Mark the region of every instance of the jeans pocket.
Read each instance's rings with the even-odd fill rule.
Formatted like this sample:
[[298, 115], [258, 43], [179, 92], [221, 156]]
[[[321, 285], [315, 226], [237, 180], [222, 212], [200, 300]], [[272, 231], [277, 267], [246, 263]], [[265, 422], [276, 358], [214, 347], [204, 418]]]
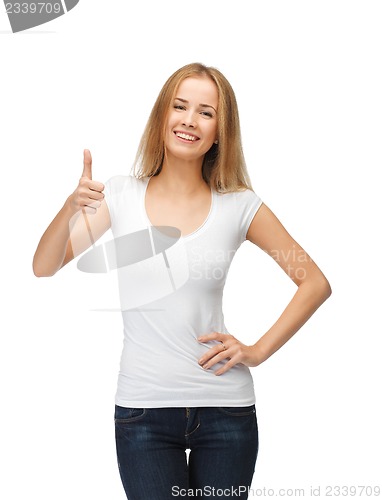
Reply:
[[142, 408], [122, 407], [115, 404], [115, 411], [114, 418], [115, 424], [119, 424], [121, 425], [136, 421], [142, 419], [147, 413], [147, 408]]
[[253, 405], [242, 407], [217, 407], [218, 411], [226, 415], [230, 415], [234, 417], [247, 416], [251, 415], [256, 414], [256, 411], [255, 404], [251, 404]]

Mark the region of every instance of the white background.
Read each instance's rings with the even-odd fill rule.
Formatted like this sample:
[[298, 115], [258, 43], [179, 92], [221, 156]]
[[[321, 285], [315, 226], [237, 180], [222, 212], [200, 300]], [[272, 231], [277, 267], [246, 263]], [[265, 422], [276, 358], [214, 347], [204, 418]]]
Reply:
[[[0, 497], [9, 500], [28, 498], [43, 500], [125, 499], [115, 459], [113, 418], [115, 390], [122, 344], [122, 322], [118, 313], [94, 312], [92, 306], [112, 301], [111, 277], [96, 279], [79, 272], [74, 261], [52, 278], [35, 278], [32, 272], [32, 258], [41, 235], [77, 183], [82, 171], [83, 148], [89, 148], [93, 156], [93, 177], [101, 182], [116, 174], [129, 173], [141, 133], [158, 92], [170, 73], [194, 60], [218, 67], [231, 82], [239, 102], [244, 148], [253, 187], [324, 272], [332, 285], [333, 295], [290, 342], [260, 367], [253, 369], [261, 446], [252, 488], [260, 490], [304, 488], [307, 497], [311, 486], [320, 487], [324, 497], [328, 485], [381, 485], [381, 353], [380, 188], [382, 113], [382, 7], [380, 1], [229, 1], [221, 0], [165, 1], [83, 0], [67, 15], [29, 31], [13, 34], [2, 7], [0, 17], [0, 139], [2, 244], [0, 377], [1, 385], [0, 442], [1, 470]], [[224, 313], [228, 330], [246, 343], [254, 343], [276, 320], [296, 289], [271, 258], [246, 241], [233, 260], [225, 291]]]

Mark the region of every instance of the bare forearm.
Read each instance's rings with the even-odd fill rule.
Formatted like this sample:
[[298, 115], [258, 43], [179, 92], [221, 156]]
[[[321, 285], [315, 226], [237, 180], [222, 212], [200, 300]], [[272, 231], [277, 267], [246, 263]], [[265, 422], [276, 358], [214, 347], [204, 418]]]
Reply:
[[33, 258], [33, 271], [35, 275], [39, 277], [46, 276], [53, 276], [61, 267], [65, 256], [68, 243], [70, 236], [70, 229], [69, 224], [70, 220], [73, 215], [68, 199], [46, 230], [41, 238]]
[[257, 354], [258, 361], [257, 364], [261, 364], [285, 344], [307, 321], [313, 314], [331, 294], [330, 284], [325, 279], [311, 282], [305, 282], [301, 284], [293, 297], [281, 315], [271, 328], [254, 344]]

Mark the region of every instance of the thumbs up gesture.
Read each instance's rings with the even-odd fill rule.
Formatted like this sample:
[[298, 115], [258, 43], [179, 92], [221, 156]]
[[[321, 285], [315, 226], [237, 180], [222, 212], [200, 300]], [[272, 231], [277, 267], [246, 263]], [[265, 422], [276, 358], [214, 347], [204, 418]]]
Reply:
[[100, 206], [104, 196], [103, 191], [105, 187], [102, 183], [92, 180], [92, 157], [89, 150], [85, 149], [84, 152], [84, 160], [83, 171], [77, 187], [70, 197], [70, 205], [74, 213], [80, 210], [82, 210], [89, 214], [95, 214]]

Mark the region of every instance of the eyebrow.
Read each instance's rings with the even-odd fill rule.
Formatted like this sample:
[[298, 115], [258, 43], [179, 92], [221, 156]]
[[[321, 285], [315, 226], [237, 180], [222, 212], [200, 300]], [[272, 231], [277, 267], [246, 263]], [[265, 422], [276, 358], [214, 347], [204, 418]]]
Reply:
[[[212, 106], [207, 104], [199, 104], [200, 107], [207, 108], [211, 108], [217, 113], [216, 109]], [[177, 100], [187, 104], [190, 102], [186, 100], [178, 97], [174, 97], [176, 98], [173, 100]]]

